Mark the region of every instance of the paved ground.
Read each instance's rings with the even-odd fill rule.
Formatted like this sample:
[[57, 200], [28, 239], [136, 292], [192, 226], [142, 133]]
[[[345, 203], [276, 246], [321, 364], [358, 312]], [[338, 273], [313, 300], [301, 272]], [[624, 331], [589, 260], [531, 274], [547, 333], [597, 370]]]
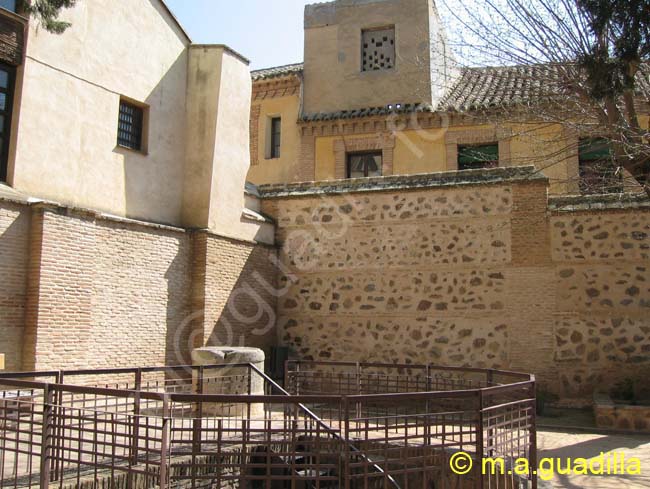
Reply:
[[561, 458], [563, 469], [567, 466], [567, 457], [574, 459], [578, 457], [593, 459], [599, 457], [602, 452], [616, 452], [625, 454], [626, 460], [632, 457], [638, 457], [641, 462], [641, 475], [616, 474], [608, 475], [566, 475], [556, 474], [553, 479], [545, 482], [540, 479], [540, 489], [623, 489], [650, 488], [650, 435], [618, 435], [594, 434], [556, 429], [541, 428], [538, 432], [538, 443], [539, 457]]

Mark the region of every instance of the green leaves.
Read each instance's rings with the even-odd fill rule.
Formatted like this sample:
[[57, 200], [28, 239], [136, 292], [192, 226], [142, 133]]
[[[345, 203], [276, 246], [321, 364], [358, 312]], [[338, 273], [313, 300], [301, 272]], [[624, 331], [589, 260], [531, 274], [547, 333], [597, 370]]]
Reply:
[[46, 31], [56, 34], [62, 34], [71, 24], [68, 22], [58, 20], [61, 9], [73, 7], [77, 0], [33, 0], [29, 3], [23, 0], [23, 7], [24, 11], [38, 20]]

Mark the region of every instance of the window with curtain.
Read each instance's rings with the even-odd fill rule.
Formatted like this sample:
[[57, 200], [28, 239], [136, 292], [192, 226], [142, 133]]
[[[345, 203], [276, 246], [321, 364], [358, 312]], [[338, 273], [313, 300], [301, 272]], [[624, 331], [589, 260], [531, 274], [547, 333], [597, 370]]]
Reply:
[[382, 154], [381, 150], [376, 152], [356, 153], [348, 154], [348, 178], [359, 178], [381, 176], [382, 174]]

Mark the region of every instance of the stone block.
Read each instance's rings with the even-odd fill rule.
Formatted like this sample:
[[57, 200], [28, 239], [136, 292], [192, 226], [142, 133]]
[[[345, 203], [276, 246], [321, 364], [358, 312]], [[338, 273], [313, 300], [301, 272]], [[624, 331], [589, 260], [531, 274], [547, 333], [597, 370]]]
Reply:
[[[205, 347], [192, 350], [192, 365], [208, 367], [225, 365], [226, 367], [211, 369], [207, 367], [204, 371], [202, 393], [208, 395], [264, 395], [264, 379], [260, 376], [241, 364], [254, 364], [259, 370], [264, 371], [265, 354], [261, 349], [246, 347]], [[237, 403], [204, 403], [203, 408], [203, 415], [210, 416], [243, 416], [247, 414], [247, 404]], [[263, 416], [264, 405], [260, 403], [251, 404], [251, 417]], [[195, 372], [195, 383], [198, 389], [198, 382], [197, 373]]]

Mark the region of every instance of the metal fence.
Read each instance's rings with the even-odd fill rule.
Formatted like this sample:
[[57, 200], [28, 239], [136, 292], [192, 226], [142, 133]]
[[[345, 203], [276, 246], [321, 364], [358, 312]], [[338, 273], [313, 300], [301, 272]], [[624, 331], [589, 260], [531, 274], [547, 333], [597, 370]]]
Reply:
[[[285, 390], [251, 364], [27, 373], [0, 375], [0, 489], [36, 487], [68, 488], [306, 488], [484, 488], [535, 487], [535, 397], [533, 376], [490, 370], [446, 368], [427, 366], [308, 362], [287, 362]], [[476, 462], [472, 471], [460, 477], [449, 470], [449, 458], [459, 451], [467, 452]], [[503, 457], [505, 470], [492, 476], [483, 476], [479, 470], [483, 456]], [[522, 477], [513, 476], [509, 469], [518, 457], [530, 461], [531, 473]]]

